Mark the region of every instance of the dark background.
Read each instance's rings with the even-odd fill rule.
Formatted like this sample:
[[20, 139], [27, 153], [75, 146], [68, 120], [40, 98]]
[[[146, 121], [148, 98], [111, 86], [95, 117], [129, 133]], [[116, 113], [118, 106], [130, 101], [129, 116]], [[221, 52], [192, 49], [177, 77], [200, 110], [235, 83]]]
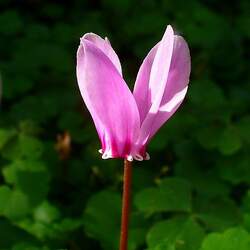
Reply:
[[249, 48], [250, 30], [249, 1], [185, 0], [146, 0], [44, 1], [40, 0], [20, 1], [0, 0], [0, 69], [2, 81], [2, 91], [0, 121], [0, 250], [28, 250], [49, 249], [92, 250], [96, 249], [113, 250], [118, 249], [122, 174], [122, 160], [102, 160], [97, 150], [100, 146], [95, 129], [78, 91], [75, 73], [75, 56], [80, 37], [87, 32], [93, 32], [108, 37], [121, 60], [126, 80], [132, 88], [140, 64], [150, 49], [161, 37], [167, 25], [172, 24], [176, 31], [185, 37], [190, 47], [192, 60], [192, 72], [189, 91], [184, 103], [175, 116], [160, 130], [149, 146], [151, 161], [134, 163], [133, 176], [133, 202], [130, 235], [129, 250], [143, 249], [156, 250], [250, 250], [250, 230], [250, 116], [249, 111], [250, 99]]

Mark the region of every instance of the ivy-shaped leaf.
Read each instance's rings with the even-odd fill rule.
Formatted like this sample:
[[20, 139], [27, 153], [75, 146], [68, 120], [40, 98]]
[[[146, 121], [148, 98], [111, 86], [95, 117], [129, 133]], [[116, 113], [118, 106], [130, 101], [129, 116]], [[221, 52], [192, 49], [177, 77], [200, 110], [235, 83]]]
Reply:
[[191, 212], [191, 187], [189, 183], [185, 180], [177, 178], [167, 178], [162, 180], [158, 186], [158, 187], [147, 188], [143, 190], [136, 194], [135, 199], [135, 204], [140, 211], [150, 214], [157, 212], [173, 211], [186, 212]]
[[223, 233], [212, 233], [207, 235], [202, 244], [202, 246], [200, 250], [229, 250], [249, 250], [250, 248], [250, 236], [248, 232], [241, 228], [232, 228], [227, 230]]
[[161, 244], [165, 244], [169, 246], [174, 246], [180, 250], [198, 250], [200, 246], [202, 240], [205, 234], [203, 230], [199, 224], [191, 217], [184, 216], [180, 216], [174, 218], [157, 223], [152, 227], [148, 233], [147, 238], [147, 243], [150, 249], [154, 249], [156, 247]]

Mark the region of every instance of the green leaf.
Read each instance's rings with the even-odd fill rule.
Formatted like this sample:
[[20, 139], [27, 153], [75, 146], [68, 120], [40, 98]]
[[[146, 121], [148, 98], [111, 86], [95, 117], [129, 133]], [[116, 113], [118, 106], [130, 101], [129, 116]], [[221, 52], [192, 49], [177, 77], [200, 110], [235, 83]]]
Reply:
[[[119, 244], [120, 234], [121, 207], [121, 199], [120, 194], [106, 190], [98, 193], [91, 197], [88, 202], [86, 208], [84, 212], [83, 222], [86, 233], [91, 237], [98, 240], [101, 244], [103, 249], [108, 250], [116, 250]], [[141, 214], [132, 213], [131, 216], [130, 232], [128, 248], [130, 250], [135, 250], [138, 246], [143, 244], [144, 242], [147, 227], [144, 223], [144, 221], [140, 215]]]
[[15, 245], [10, 249], [13, 250], [49, 250], [48, 248], [44, 246], [45, 247], [39, 247], [30, 243], [26, 242], [21, 242], [23, 243], [19, 243]]
[[196, 81], [192, 82], [192, 85], [190, 87], [190, 94], [189, 92], [191, 102], [195, 105], [201, 105], [205, 109], [211, 110], [221, 108], [225, 106], [226, 104], [226, 100], [224, 94], [222, 90], [218, 85], [211, 81], [207, 79], [206, 80]]
[[130, 216], [130, 223], [129, 234], [128, 249], [130, 250], [134, 250], [138, 249], [138, 246], [142, 246], [145, 244], [145, 240], [147, 232], [149, 228], [150, 224], [149, 222], [145, 220], [145, 216], [139, 212], [132, 212]]
[[0, 149], [1, 151], [6, 144], [7, 143], [15, 136], [16, 132], [15, 130], [0, 129]]
[[174, 178], [167, 178], [162, 180], [158, 187], [144, 189], [135, 195], [135, 204], [140, 211], [150, 214], [157, 212], [171, 211], [190, 212], [191, 210], [191, 189], [190, 184], [186, 181], [182, 179]]
[[33, 206], [37, 205], [45, 199], [47, 195], [49, 186], [49, 176], [47, 171], [39, 171], [35, 172], [29, 171], [18, 171], [17, 176], [17, 181], [16, 185], [22, 192], [26, 194], [28, 198], [31, 205]]
[[35, 239], [30, 235], [16, 226], [14, 223], [9, 220], [1, 218], [0, 219], [0, 230], [1, 234], [0, 241], [0, 249], [11, 249], [11, 247], [19, 242], [23, 242], [24, 241], [32, 243], [35, 242]]
[[[198, 165], [198, 163], [191, 159], [185, 160], [187, 159], [183, 159], [178, 162], [177, 163], [174, 167], [175, 174], [183, 178], [185, 178], [189, 180], [195, 192], [202, 195], [202, 196], [211, 197], [226, 196], [229, 194], [230, 190], [230, 186], [226, 182], [222, 182], [218, 175], [214, 170], [215, 169], [204, 169], [204, 166], [202, 166]], [[224, 164], [222, 166], [225, 168]]]
[[11, 195], [11, 189], [7, 186], [0, 186], [0, 215], [3, 215], [4, 213], [4, 212], [6, 205], [8, 202]]
[[17, 220], [22, 218], [26, 216], [30, 211], [28, 198], [25, 194], [18, 190], [13, 190], [10, 195], [9, 199], [6, 204], [4, 211], [5, 216], [13, 220]]
[[2, 215], [13, 220], [17, 220], [24, 217], [25, 216], [29, 213], [29, 204], [28, 197], [23, 193], [19, 190], [12, 190], [6, 186], [1, 186], [0, 189], [0, 215]]
[[2, 171], [4, 178], [7, 183], [12, 184], [16, 182], [16, 168], [8, 166], [9, 167], [4, 167]]
[[175, 245], [168, 242], [168, 240], [164, 241], [160, 243], [154, 247], [153, 248], [149, 248], [146, 250], [176, 250], [176, 249]]
[[34, 211], [34, 217], [35, 221], [37, 221], [49, 224], [50, 223], [51, 223], [55, 220], [57, 220], [60, 216], [60, 212], [55, 206], [51, 205], [48, 201], [44, 201], [42, 204], [37, 207]]
[[37, 205], [44, 200], [48, 192], [49, 184], [49, 174], [45, 166], [41, 162], [35, 161], [30, 161], [21, 160], [15, 161], [11, 164], [3, 168], [3, 175], [7, 183], [16, 185], [14, 186], [22, 191], [29, 199], [30, 205], [34, 206]]
[[227, 128], [226, 128], [218, 139], [218, 148], [222, 154], [226, 155], [230, 155], [235, 153], [240, 150], [240, 149], [242, 146], [242, 142], [239, 134], [235, 127], [229, 127]]
[[[63, 239], [65, 240], [70, 240], [71, 235], [70, 237], [69, 235], [69, 239], [67, 235], [72, 231], [77, 230], [82, 224], [82, 220], [78, 218], [65, 218], [61, 220], [60, 219], [56, 217], [59, 215], [52, 215], [46, 214], [45, 210], [42, 215], [41, 213], [39, 215], [35, 214], [40, 218], [35, 217], [34, 220], [28, 217], [18, 222], [18, 226], [32, 235], [33, 235], [37, 238], [44, 241], [45, 240], [52, 239], [56, 240], [64, 238]], [[48, 213], [51, 213], [51, 211], [48, 211]], [[55, 211], [52, 211], [52, 213], [55, 213]]]
[[[57, 237], [54, 230], [53, 229], [53, 223], [49, 228], [46, 224], [39, 222], [33, 222], [30, 218], [26, 218], [18, 222], [18, 226], [30, 234], [34, 236], [38, 239], [43, 240], [51, 237], [48, 236], [55, 235], [53, 236]], [[53, 238], [52, 236], [51, 238]]]
[[212, 233], [207, 235], [202, 244], [202, 246], [200, 250], [213, 250], [217, 249], [220, 250], [249, 250], [250, 248], [250, 236], [248, 232], [241, 228], [232, 228], [227, 230], [223, 233]]
[[4, 149], [2, 153], [5, 158], [10, 160], [21, 159], [36, 159], [40, 157], [43, 151], [43, 143], [36, 138], [22, 134], [19, 134], [18, 139], [12, 142], [12, 143], [8, 148]]
[[248, 183], [250, 183], [249, 159], [249, 155], [247, 151], [243, 153], [225, 157], [221, 158], [223, 159], [218, 159], [217, 162], [216, 168], [220, 175], [222, 179], [223, 179], [235, 185], [240, 184], [243, 182]]
[[10, 184], [17, 184], [18, 180], [18, 172], [22, 171], [35, 172], [41, 172], [46, 171], [46, 167], [45, 166], [42, 162], [30, 160], [18, 160], [14, 161], [10, 164], [5, 166], [2, 171], [6, 182]]
[[118, 244], [119, 240], [120, 222], [121, 206], [121, 198], [119, 194], [105, 190], [91, 197], [87, 204], [86, 208], [84, 212], [84, 227], [86, 232], [92, 237], [99, 240], [101, 244], [104, 249], [117, 249]]
[[206, 149], [213, 149], [217, 147], [218, 143], [218, 139], [222, 132], [223, 132], [223, 128], [218, 126], [211, 126], [213, 125], [209, 126], [203, 127], [198, 130], [197, 129], [196, 135], [198, 142]]
[[147, 231], [147, 229], [145, 228], [132, 228], [129, 230], [129, 234], [128, 249], [130, 250], [134, 250], [138, 249], [138, 246], [140, 246], [144, 244], [145, 238]]
[[247, 213], [243, 215], [243, 225], [246, 230], [248, 230], [249, 233], [250, 229], [250, 214], [248, 213]]
[[147, 238], [147, 243], [150, 248], [154, 248], [163, 243], [173, 245], [178, 249], [183, 250], [197, 250], [199, 247], [204, 236], [204, 231], [195, 220], [191, 217], [184, 216], [180, 216], [174, 218], [157, 223], [152, 227], [148, 233]]
[[82, 224], [82, 220], [77, 218], [64, 218], [63, 220], [56, 224], [55, 225], [55, 229], [56, 229], [60, 232], [66, 232], [75, 230], [79, 228]]
[[220, 197], [216, 198], [208, 199], [201, 194], [200, 196], [197, 196], [195, 201], [194, 208], [196, 215], [204, 224], [209, 230], [225, 230], [226, 228], [240, 224], [242, 221], [242, 217], [238, 208], [233, 201], [227, 198], [224, 198]]

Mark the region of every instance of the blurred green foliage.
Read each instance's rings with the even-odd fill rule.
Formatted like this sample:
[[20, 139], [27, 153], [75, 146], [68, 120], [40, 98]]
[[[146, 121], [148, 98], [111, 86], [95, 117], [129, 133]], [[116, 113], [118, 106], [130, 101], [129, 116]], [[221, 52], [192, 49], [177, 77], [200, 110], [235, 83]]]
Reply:
[[122, 160], [101, 160], [97, 151], [99, 144], [90, 116], [84, 106], [77, 88], [75, 73], [75, 55], [80, 37], [87, 32], [94, 32], [103, 36], [108, 36], [121, 59], [126, 80], [132, 87], [140, 63], [149, 50], [160, 38], [167, 24], [172, 24], [177, 32], [183, 35], [189, 43], [192, 59], [192, 75], [187, 98], [181, 109], [160, 131], [149, 146], [151, 161], [133, 164], [133, 202], [130, 229], [129, 250], [143, 249], [154, 250], [244, 250], [250, 249], [250, 90], [249, 58], [250, 20], [249, 12], [250, 4], [248, 0], [233, 1], [197, 0], [140, 0], [51, 1], [31, 0], [15, 1], [5, 0], [0, 2], [0, 69], [3, 86], [0, 119], [0, 250], [53, 250], [57, 249], [84, 250], [102, 249], [113, 250], [118, 249], [121, 204]]

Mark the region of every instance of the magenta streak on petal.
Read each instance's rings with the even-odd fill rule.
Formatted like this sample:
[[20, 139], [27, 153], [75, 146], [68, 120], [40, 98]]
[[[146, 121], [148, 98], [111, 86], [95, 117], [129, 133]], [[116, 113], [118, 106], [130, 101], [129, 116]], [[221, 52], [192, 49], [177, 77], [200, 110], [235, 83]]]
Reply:
[[131, 152], [131, 142], [128, 140], [127, 140], [124, 145], [124, 150], [123, 148], [122, 156], [125, 157], [129, 156], [129, 155]]
[[121, 155], [118, 149], [118, 147], [115, 139], [111, 138], [110, 142], [111, 146], [111, 153], [112, 157], [120, 157]]
[[146, 156], [146, 145], [142, 145], [140, 149], [139, 148], [139, 153], [144, 159]]

